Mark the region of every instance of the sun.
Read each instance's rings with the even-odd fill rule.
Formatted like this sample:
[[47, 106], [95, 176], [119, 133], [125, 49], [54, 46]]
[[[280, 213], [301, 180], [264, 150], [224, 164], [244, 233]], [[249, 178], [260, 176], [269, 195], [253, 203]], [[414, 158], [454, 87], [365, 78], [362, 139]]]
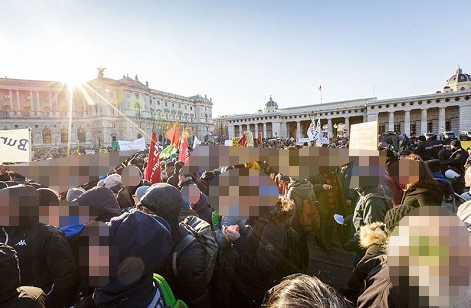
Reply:
[[82, 86], [85, 82], [84, 80], [73, 76], [69, 76], [68, 78], [65, 78], [65, 82], [69, 91], [72, 91], [78, 88], [82, 87]]

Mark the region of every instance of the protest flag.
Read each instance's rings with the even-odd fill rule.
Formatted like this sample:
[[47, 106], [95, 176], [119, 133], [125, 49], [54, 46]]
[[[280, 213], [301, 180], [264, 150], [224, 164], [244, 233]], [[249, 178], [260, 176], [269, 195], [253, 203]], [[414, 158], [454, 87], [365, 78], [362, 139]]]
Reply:
[[183, 126], [182, 134], [182, 138], [179, 151], [179, 160], [183, 162], [185, 162], [187, 158], [188, 154], [188, 145], [187, 134], [185, 126]]
[[201, 144], [201, 141], [195, 136], [194, 135], [193, 150], [197, 147], [196, 146]]
[[149, 151], [149, 157], [147, 165], [145, 172], [145, 179], [149, 181], [153, 184], [161, 182], [161, 173], [160, 158], [160, 154], [158, 149], [157, 138], [155, 132], [153, 132]]
[[166, 159], [170, 158], [172, 154], [176, 154], [178, 150], [178, 148], [171, 144], [168, 146], [160, 152], [160, 158], [162, 159]]
[[242, 137], [239, 139], [238, 144], [240, 146], [248, 147], [247, 146], [247, 137], [245, 133], [243, 133]]
[[258, 142], [260, 146], [262, 143], [262, 133], [259, 133], [258, 138]]
[[177, 120], [173, 125], [171, 129], [170, 129], [166, 132], [165, 137], [170, 140], [171, 144], [172, 145], [177, 148], [178, 148], [179, 144], [179, 130], [178, 126], [179, 122]]

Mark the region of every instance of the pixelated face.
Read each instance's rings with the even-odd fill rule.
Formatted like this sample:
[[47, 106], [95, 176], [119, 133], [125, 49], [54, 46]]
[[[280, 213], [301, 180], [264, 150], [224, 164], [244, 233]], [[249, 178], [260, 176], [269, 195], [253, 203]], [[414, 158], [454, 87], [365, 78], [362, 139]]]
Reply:
[[195, 185], [187, 185], [189, 186], [182, 187], [181, 191], [182, 197], [184, 201], [190, 204], [194, 204], [198, 202], [200, 199], [200, 192], [199, 188]]
[[471, 237], [469, 232], [462, 222], [454, 215], [447, 210], [439, 207], [421, 207], [411, 211], [408, 216], [404, 217], [395, 229], [389, 241], [388, 258], [390, 277], [393, 286], [398, 289], [400, 296], [409, 303], [410, 307], [450, 307], [469, 292], [471, 269]]
[[119, 255], [119, 249], [114, 240], [114, 237], [110, 235], [110, 230], [108, 225], [102, 222], [95, 221], [89, 224], [81, 233], [79, 239], [79, 269], [82, 276], [88, 278], [89, 285], [95, 287], [107, 285], [109, 283], [111, 274], [117, 266]]
[[279, 194], [278, 189], [268, 176], [257, 170], [249, 169], [233, 169], [221, 174], [210, 183], [209, 190], [209, 203], [223, 216], [236, 217], [240, 219], [252, 219], [267, 214], [275, 205], [278, 200]]
[[350, 184], [350, 188], [378, 186], [381, 178], [385, 176], [386, 169], [385, 166], [385, 156], [360, 156], [358, 159], [358, 165], [353, 165]]
[[420, 165], [418, 161], [407, 159], [402, 159], [391, 164], [389, 170], [389, 174], [394, 181], [400, 186], [404, 187], [407, 185], [415, 183], [419, 181], [419, 167]]
[[4, 195], [0, 197], [0, 226], [20, 226], [25, 225], [29, 223], [38, 221], [38, 216], [39, 208], [37, 204], [37, 198], [32, 196]]
[[121, 175], [122, 184], [128, 187], [133, 186], [137, 186], [140, 184], [141, 178], [141, 173], [138, 167], [137, 167], [133, 165], [129, 165], [131, 166], [127, 166], [122, 170]]

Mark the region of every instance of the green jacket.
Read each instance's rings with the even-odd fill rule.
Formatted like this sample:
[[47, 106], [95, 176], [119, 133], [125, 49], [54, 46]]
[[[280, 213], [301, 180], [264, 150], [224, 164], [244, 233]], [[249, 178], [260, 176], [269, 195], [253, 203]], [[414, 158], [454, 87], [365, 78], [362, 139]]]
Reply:
[[288, 187], [287, 198], [293, 200], [296, 206], [296, 211], [297, 215], [293, 222], [292, 226], [297, 231], [301, 231], [298, 218], [301, 213], [303, 206], [303, 200], [312, 200], [314, 203], [316, 200], [316, 198], [313, 186], [311, 183], [305, 180], [296, 180], [291, 182]]
[[[369, 187], [362, 190], [358, 190], [360, 197], [357, 202], [353, 216], [353, 224], [355, 228], [356, 234], [359, 235], [360, 227], [375, 222], [379, 221], [384, 222], [384, 217], [387, 211], [392, 208], [392, 203], [386, 197], [382, 198], [377, 196], [379, 195], [383, 196], [377, 187]], [[367, 196], [368, 194], [373, 194], [368, 199]]]

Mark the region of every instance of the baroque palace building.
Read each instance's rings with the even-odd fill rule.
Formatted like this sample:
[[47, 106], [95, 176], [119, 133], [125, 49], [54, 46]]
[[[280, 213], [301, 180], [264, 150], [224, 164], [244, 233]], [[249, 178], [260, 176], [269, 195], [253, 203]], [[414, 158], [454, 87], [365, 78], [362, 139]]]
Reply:
[[[97, 78], [70, 90], [65, 83], [46, 81], [0, 78], [0, 129], [9, 129], [32, 128], [32, 144], [34, 149], [50, 147], [67, 146], [70, 134], [70, 144], [75, 145], [102, 147], [112, 146], [112, 141], [124, 140], [131, 141], [146, 135], [150, 137], [153, 130], [157, 133], [160, 142], [164, 141], [165, 132], [178, 120], [181, 128], [185, 125], [190, 135], [202, 140], [208, 139], [212, 134], [212, 99], [198, 95], [187, 97], [150, 88], [148, 82], [142, 83], [136, 74], [135, 79], [125, 76], [117, 80], [104, 77], [104, 69], [99, 68]], [[151, 141], [146, 137], [146, 142]]]
[[433, 94], [429, 94], [380, 100], [375, 97], [287, 108], [278, 108], [278, 104], [270, 97], [263, 110], [259, 110], [258, 113], [224, 116], [214, 120], [218, 122], [227, 121], [227, 133], [229, 138], [241, 136], [243, 131], [251, 131], [256, 136], [261, 133], [264, 138], [300, 138], [307, 137], [307, 130], [313, 117], [320, 120], [323, 129], [328, 131], [331, 136], [337, 134], [340, 127], [344, 128], [347, 136], [350, 130], [350, 125], [371, 121], [378, 121], [380, 133], [387, 131], [395, 131], [406, 135], [432, 133], [439, 134], [445, 131], [454, 131], [456, 135], [461, 131], [471, 131], [471, 76], [462, 72], [460, 68], [447, 80], [444, 89]]

